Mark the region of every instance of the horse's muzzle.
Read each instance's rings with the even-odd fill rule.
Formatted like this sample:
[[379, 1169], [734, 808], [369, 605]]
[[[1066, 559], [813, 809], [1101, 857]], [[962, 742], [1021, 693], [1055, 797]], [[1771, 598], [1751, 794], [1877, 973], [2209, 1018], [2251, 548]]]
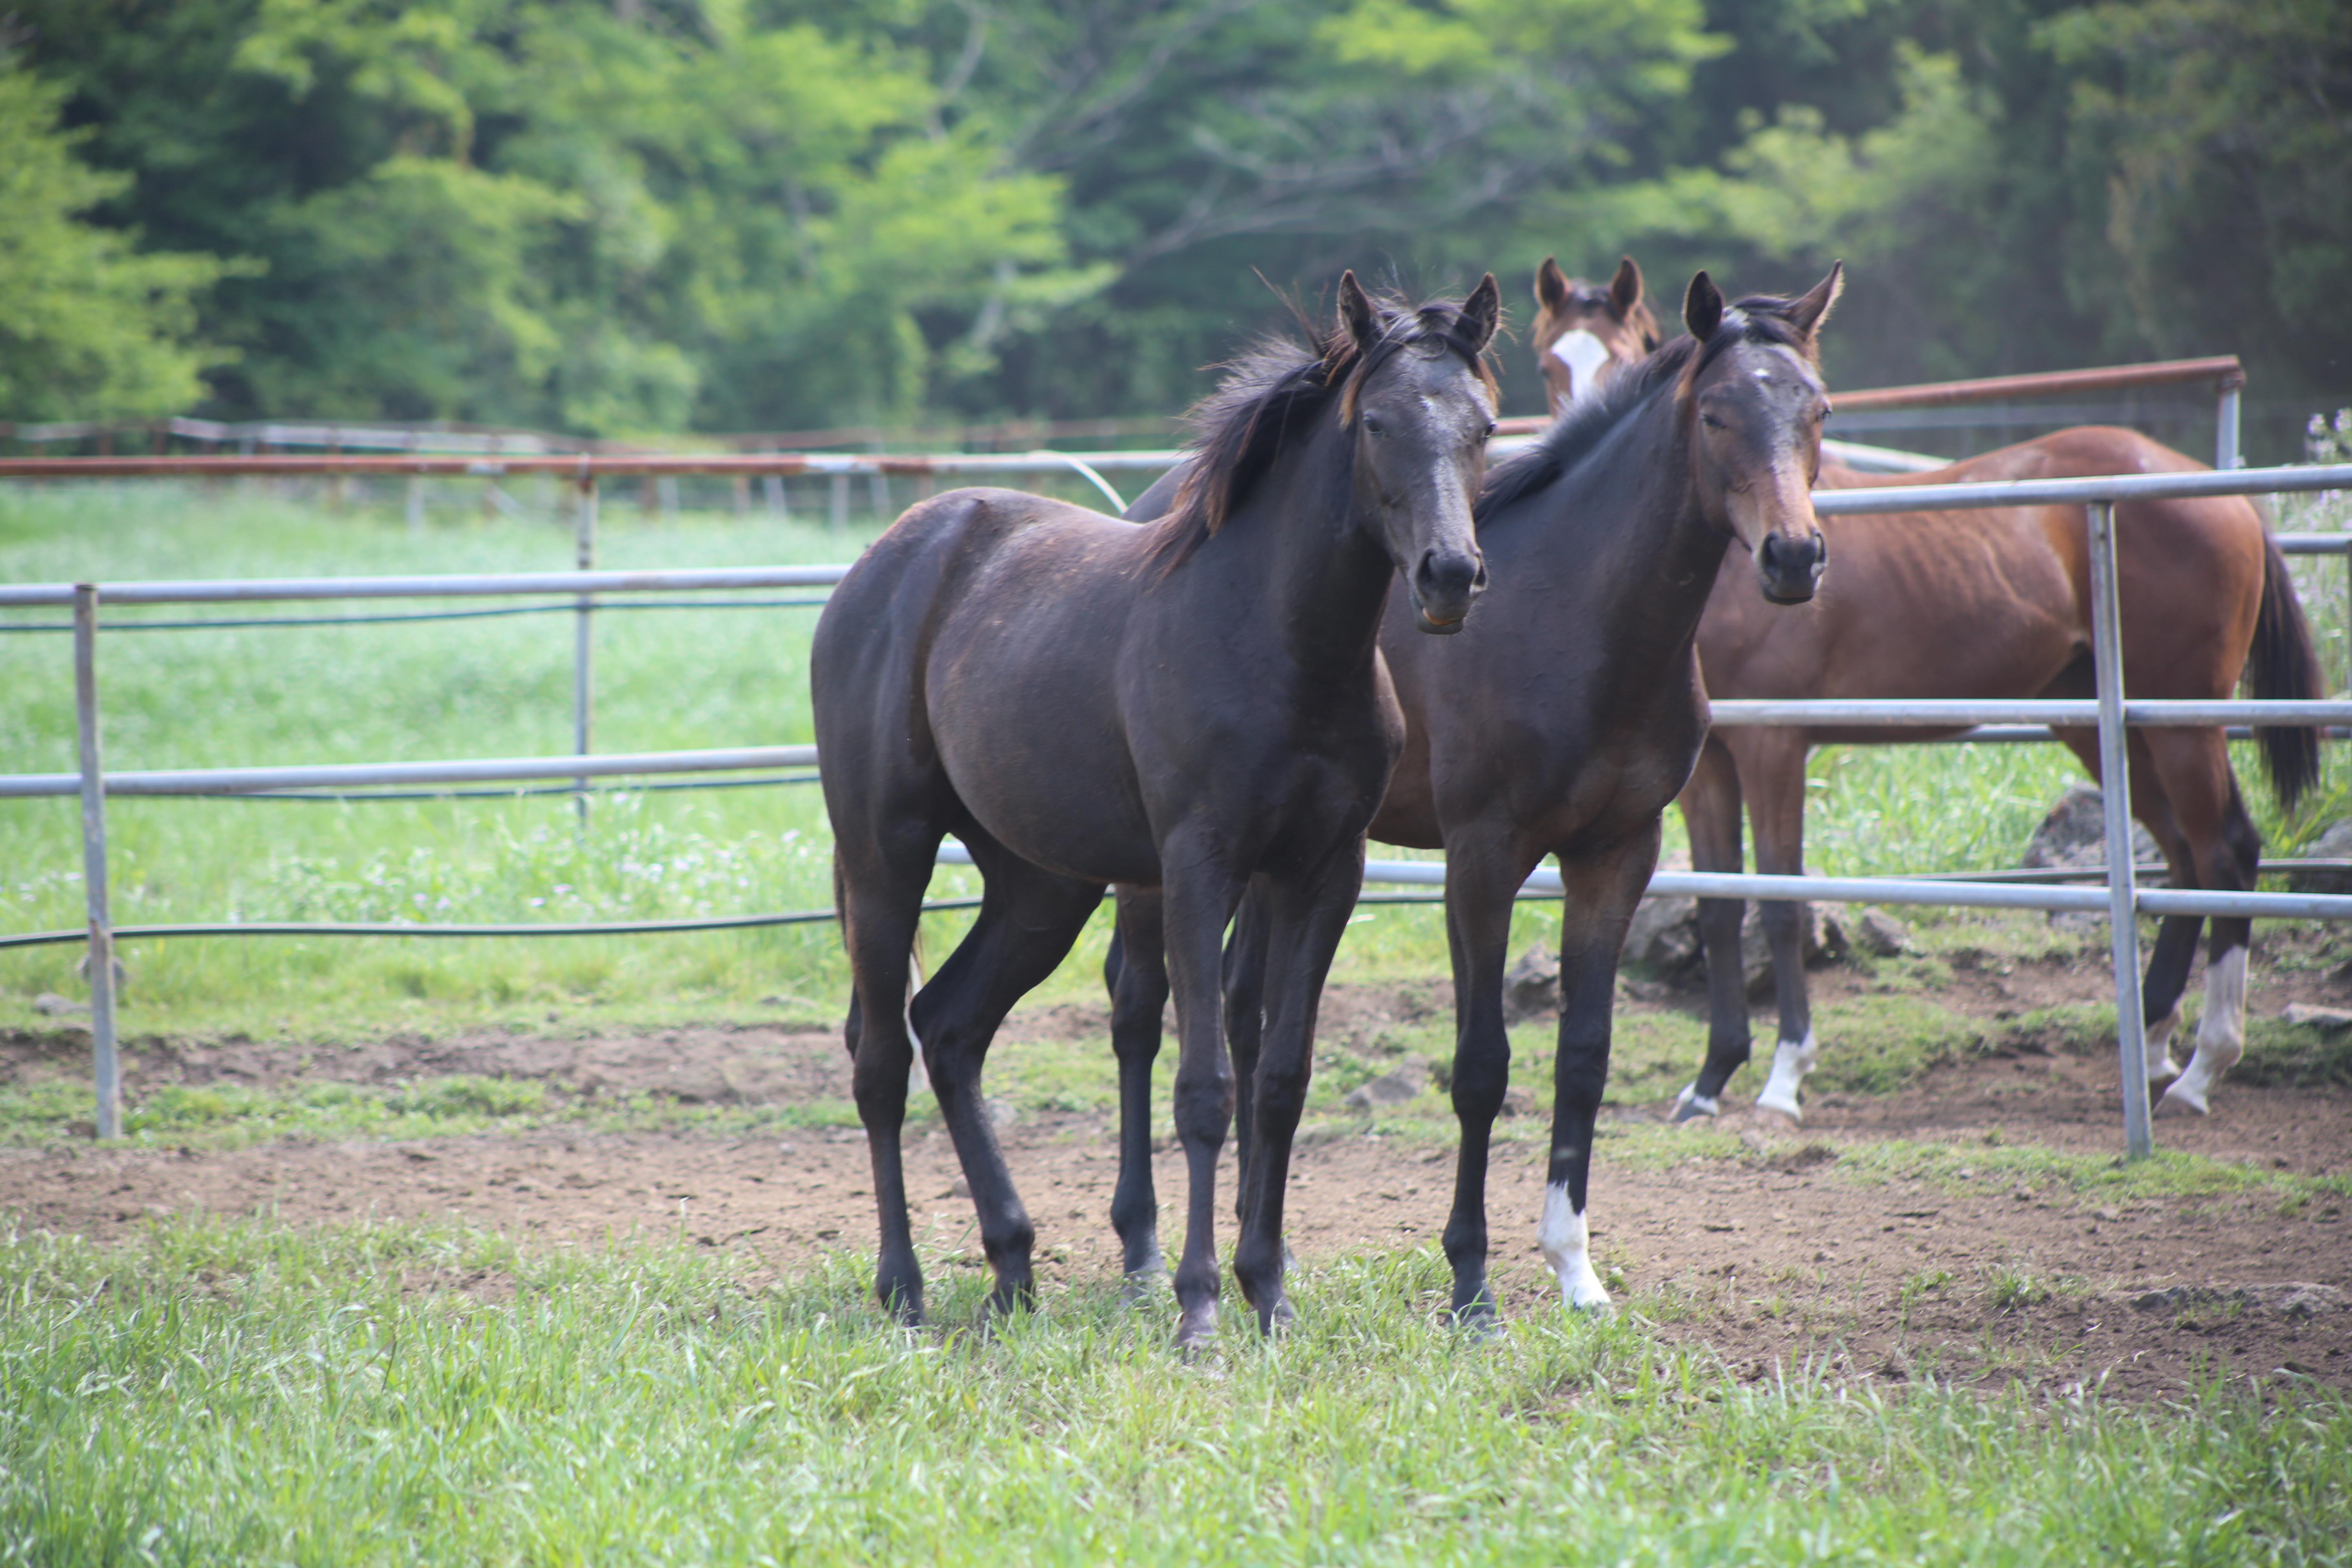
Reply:
[[1754, 555], [1765, 599], [1777, 605], [1793, 605], [1811, 601], [1825, 568], [1827, 554], [1825, 538], [1816, 528], [1808, 540], [1798, 540], [1778, 531], [1766, 534]]
[[1425, 552], [1406, 584], [1418, 630], [1434, 635], [1451, 635], [1462, 629], [1473, 603], [1486, 588], [1487, 577], [1482, 556], [1475, 552], [1442, 552], [1434, 548]]

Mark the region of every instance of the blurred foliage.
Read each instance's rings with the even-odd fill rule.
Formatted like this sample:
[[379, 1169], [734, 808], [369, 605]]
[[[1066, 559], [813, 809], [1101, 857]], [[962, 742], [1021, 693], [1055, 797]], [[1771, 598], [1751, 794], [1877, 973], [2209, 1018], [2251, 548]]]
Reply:
[[91, 169], [75, 155], [86, 134], [62, 132], [56, 123], [66, 89], [21, 69], [0, 40], [0, 409], [19, 419], [68, 418], [89, 408], [132, 416], [176, 412], [202, 395], [199, 372], [229, 357], [194, 343], [195, 296], [237, 268], [209, 256], [141, 251], [135, 233], [90, 224], [79, 216], [128, 188], [130, 176]]
[[[2263, 396], [2326, 394], [2352, 382], [2352, 169], [2343, 121], [2352, 90], [2352, 2], [2322, 0], [0, 0], [13, 5], [19, 97], [0, 136], [83, 160], [89, 183], [42, 197], [0, 184], [0, 231], [33, 211], [112, 251], [92, 279], [168, 264], [138, 311], [97, 323], [206, 365], [211, 413], [464, 418], [596, 432], [807, 427], [940, 416], [1169, 414], [1203, 388], [1202, 367], [1353, 266], [1414, 289], [1460, 287], [1491, 266], [1517, 291], [1546, 253], [1591, 276], [1637, 252], [1669, 310], [1689, 269], [1706, 265], [1740, 291], [1801, 288], [1842, 255], [1853, 282], [1827, 351], [1844, 385], [2224, 351], [2244, 354]], [[52, 405], [103, 413], [159, 406], [188, 376], [1, 372], [5, 416]], [[1514, 405], [1539, 405], [1534, 377], [1513, 375]], [[253, 260], [215, 277], [197, 258]]]

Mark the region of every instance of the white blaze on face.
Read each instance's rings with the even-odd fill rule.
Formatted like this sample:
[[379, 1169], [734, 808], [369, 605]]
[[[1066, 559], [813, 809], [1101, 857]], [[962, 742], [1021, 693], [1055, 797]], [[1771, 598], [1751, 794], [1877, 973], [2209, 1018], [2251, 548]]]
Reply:
[[1598, 372], [1612, 358], [1608, 348], [1595, 334], [1583, 329], [1575, 329], [1564, 333], [1553, 342], [1549, 353], [1570, 372], [1569, 402], [1580, 402], [1599, 394]]
[[1588, 1225], [1584, 1214], [1572, 1206], [1565, 1182], [1548, 1186], [1538, 1234], [1539, 1249], [1559, 1278], [1566, 1305], [1573, 1309], [1606, 1309], [1612, 1300], [1590, 1262]]

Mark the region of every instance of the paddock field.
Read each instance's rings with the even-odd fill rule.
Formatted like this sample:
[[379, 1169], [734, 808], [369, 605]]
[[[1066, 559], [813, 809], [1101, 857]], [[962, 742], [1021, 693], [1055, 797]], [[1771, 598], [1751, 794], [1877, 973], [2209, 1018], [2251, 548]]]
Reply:
[[[983, 1324], [984, 1274], [937, 1116], [919, 1099], [907, 1137], [936, 1326], [894, 1330], [866, 1299], [872, 1198], [836, 1033], [845, 978], [833, 931], [463, 943], [260, 940], [128, 943], [126, 1140], [92, 1144], [74, 948], [0, 951], [0, 1560], [34, 1563], [728, 1561], [1612, 1562], [2337, 1562], [2352, 1558], [2352, 1041], [2277, 1016], [2289, 1001], [2352, 1005], [2352, 940], [2316, 924], [2257, 926], [2250, 1053], [2203, 1123], [2159, 1122], [2158, 1160], [2122, 1165], [2103, 933], [2027, 918], [1918, 912], [1909, 953], [1827, 965], [1814, 978], [1825, 1059], [1801, 1130], [1748, 1116], [1751, 1069], [1716, 1125], [1671, 1128], [1662, 1110], [1698, 1058], [1705, 999], [1685, 975], [1629, 974], [1595, 1178], [1596, 1251], [1621, 1310], [1602, 1321], [1562, 1316], [1531, 1250], [1544, 1127], [1507, 1119], [1490, 1196], [1505, 1331], [1467, 1340], [1443, 1319], [1451, 1126], [1442, 1093], [1361, 1111], [1349, 1090], [1449, 1049], [1450, 988], [1434, 911], [1388, 905], [1361, 911], [1336, 967], [1289, 1214], [1300, 1326], [1265, 1344], [1229, 1289], [1226, 1335], [1193, 1364], [1169, 1354], [1170, 1303], [1122, 1306], [1108, 1227], [1112, 1077], [1098, 980], [1104, 921], [1004, 1030], [988, 1082], [1045, 1258], [1035, 1313]], [[823, 906], [829, 891], [817, 796], [798, 787], [603, 796], [583, 833], [568, 802], [112, 802], [117, 918], [568, 920]], [[121, 634], [100, 644], [112, 767], [523, 753], [568, 743], [569, 621], [540, 616], [354, 627]], [[158, 486], [0, 490], [0, 580], [561, 567], [569, 534], [553, 521], [443, 520], [412, 538], [392, 512]], [[598, 747], [612, 750], [806, 741], [805, 610], [612, 614], [599, 626]], [[2051, 748], [1830, 752], [1814, 760], [1813, 859], [1838, 872], [2011, 865], [2068, 773]], [[855, 539], [709, 513], [656, 525], [607, 502], [605, 563], [839, 560]], [[59, 929], [80, 921], [73, 803], [0, 802], [0, 928]], [[64, 637], [0, 633], [0, 756], [10, 772], [71, 766], [70, 674]], [[2284, 824], [2241, 763], [2274, 854], [2345, 814], [2352, 776], [2333, 747], [2322, 801]], [[1537, 1081], [1551, 1026], [1539, 1016], [1513, 1030], [1520, 1082]], [[1163, 1152], [1157, 1176], [1171, 1244], [1181, 1172]]]

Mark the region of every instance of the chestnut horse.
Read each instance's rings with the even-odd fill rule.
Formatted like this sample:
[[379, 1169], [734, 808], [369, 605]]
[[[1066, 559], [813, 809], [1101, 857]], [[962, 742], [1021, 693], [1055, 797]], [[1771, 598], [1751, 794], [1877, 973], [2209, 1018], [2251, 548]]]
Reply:
[[[1268, 957], [1255, 1152], [1243, 1179], [1234, 1272], [1264, 1330], [1287, 1319], [1280, 1233], [1289, 1142], [1305, 1092], [1318, 993], [1360, 885], [1364, 836], [1403, 742], [1376, 639], [1400, 575], [1412, 626], [1459, 632], [1486, 580], [1470, 511], [1494, 419], [1494, 383], [1482, 360], [1500, 311], [1491, 275], [1463, 303], [1402, 308], [1369, 300], [1349, 273], [1339, 285], [1339, 321], [1313, 351], [1276, 342], [1244, 358], [1197, 413], [1202, 438], [1163, 521], [1143, 529], [1052, 500], [997, 489], [960, 489], [910, 508], [850, 569], [823, 611], [812, 647], [812, 696], [840, 908], [856, 986], [846, 1033], [881, 1225], [876, 1294], [906, 1320], [920, 1319], [922, 1279], [911, 1242], [898, 1142], [916, 1040], [971, 1192], [1000, 1311], [1031, 1297], [1034, 1227], [1013, 1186], [979, 1092], [984, 1054], [1008, 1009], [1058, 965], [1112, 881], [1160, 889], [1181, 1032], [1174, 1116], [1192, 1178], [1177, 1342], [1191, 1349], [1214, 1333], [1220, 1278], [1213, 1232], [1215, 1169], [1235, 1092], [1220, 1026], [1219, 942], [1246, 888], [1262, 906]], [[966, 844], [985, 884], [975, 924], [909, 1004], [907, 985], [919, 910], [941, 838], [952, 832]]]
[[1547, 258], [1538, 271], [1534, 289], [1538, 309], [1530, 334], [1552, 415], [1557, 418], [1575, 404], [1596, 395], [1612, 379], [1657, 348], [1661, 340], [1657, 321], [1645, 300], [1642, 274], [1632, 258], [1625, 257], [1606, 288], [1567, 278], [1554, 258]]
[[[1730, 571], [1717, 584], [1698, 637], [1709, 696], [1719, 699], [1993, 699], [2093, 697], [2086, 508], [2072, 505], [1824, 517], [1836, 586], [1801, 615], [1760, 616]], [[2243, 675], [2256, 699], [2306, 699], [2324, 689], [2308, 628], [2279, 550], [2246, 497], [2123, 501], [2116, 513], [2126, 689], [2132, 699], [2225, 700]], [[1805, 754], [1815, 744], [1929, 740], [1958, 731], [1822, 726], [1727, 726], [1713, 732], [1682, 802], [1696, 871], [1740, 870], [1742, 803], [1753, 825], [1759, 872], [1801, 872]], [[2133, 728], [2127, 749], [2131, 810], [2160, 847], [2174, 888], [2252, 889], [2262, 846], [2241, 796], [2221, 728]], [[2149, 1081], [2174, 1079], [2156, 1109], [2159, 1114], [2206, 1113], [2212, 1086], [2242, 1052], [2249, 919], [2213, 920], [2197, 1049], [2184, 1071], [2169, 1052], [2201, 920], [2166, 917], [2147, 963], [2143, 994]], [[1875, 477], [1825, 464], [1822, 483], [1837, 489], [2202, 470], [2206, 466], [2126, 429], [2092, 426], [2070, 429], [1924, 473]], [[1724, 1084], [1749, 1055], [1748, 1018], [1739, 948], [1740, 901], [1700, 901], [1713, 1017], [1706, 1065], [1678, 1100], [1677, 1119], [1715, 1112]], [[1758, 1106], [1798, 1117], [1800, 1083], [1819, 1058], [1801, 960], [1798, 905], [1763, 902], [1780, 1021], [1774, 1062]], [[2265, 728], [2257, 732], [2276, 797], [2289, 809], [2318, 776], [2317, 732], [2308, 728]], [[2057, 736], [2099, 778], [2096, 731], [2069, 727]]]
[[[1497, 579], [1473, 627], [1444, 646], [1413, 636], [1402, 608], [1392, 605], [1379, 638], [1406, 720], [1405, 753], [1370, 830], [1380, 841], [1446, 850], [1445, 901], [1456, 997], [1457, 1043], [1451, 1092], [1462, 1130], [1454, 1204], [1444, 1237], [1458, 1317], [1491, 1319], [1485, 1185], [1490, 1137], [1509, 1074], [1501, 985], [1516, 891], [1548, 855], [1557, 856], [1564, 881], [1558, 1048], [1551, 1070], [1553, 1131], [1538, 1244], [1571, 1308], [1604, 1307], [1610, 1299], [1588, 1256], [1589, 1163], [1608, 1065], [1617, 954], [1657, 857], [1663, 812], [1685, 784], [1706, 729], [1693, 640], [1720, 564], [1762, 599], [1790, 605], [1811, 596], [1822, 563], [1811, 500], [1824, 399], [1816, 366], [1818, 332], [1843, 280], [1836, 269], [1801, 299], [1749, 298], [1727, 307], [1704, 272], [1692, 280], [1684, 312], [1691, 335], [1646, 358], [1603, 397], [1581, 404], [1530, 449], [1497, 468], [1477, 504], [1478, 538]], [[1155, 1258], [1148, 1142], [1150, 1068], [1167, 990], [1154, 898], [1122, 889], [1118, 944], [1106, 967], [1121, 1078], [1122, 1164], [1113, 1214], [1132, 1270]], [[1266, 901], [1253, 889], [1226, 953], [1227, 1037], [1243, 1079], [1275, 1017]], [[1245, 1182], [1286, 1147], [1289, 1125], [1244, 1099], [1238, 1142]], [[1165, 479], [1129, 510], [1148, 517], [1164, 500]]]

